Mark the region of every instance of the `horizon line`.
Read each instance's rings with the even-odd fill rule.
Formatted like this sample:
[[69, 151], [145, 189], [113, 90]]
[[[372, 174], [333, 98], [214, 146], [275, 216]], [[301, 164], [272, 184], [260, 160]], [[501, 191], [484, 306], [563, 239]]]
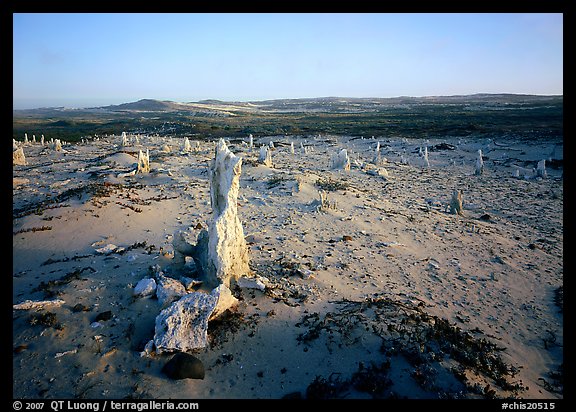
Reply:
[[62, 105], [44, 106], [20, 109], [14, 109], [14, 101], [13, 104], [13, 111], [24, 110], [53, 109], [57, 109], [61, 108], [68, 109], [94, 109], [133, 103], [147, 100], [160, 102], [183, 103], [199, 103], [207, 101], [217, 101], [225, 103], [254, 103], [281, 100], [293, 100], [348, 99], [380, 99], [384, 100], [388, 99], [411, 98], [415, 99], [434, 98], [442, 98], [476, 96], [482, 95], [489, 96], [521, 96], [544, 97], [563, 97], [563, 93], [559, 94], [545, 94], [523, 93], [499, 92], [475, 92], [477, 93], [463, 94], [435, 95], [422, 95], [418, 96], [402, 95], [388, 97], [366, 96], [362, 97], [352, 96], [327, 96], [305, 97], [284, 98], [280, 97], [256, 100], [252, 99], [246, 100], [226, 100], [215, 98], [208, 98], [192, 101], [183, 101], [167, 99], [155, 98], [146, 97], [121, 103], [98, 106], [68, 106]]

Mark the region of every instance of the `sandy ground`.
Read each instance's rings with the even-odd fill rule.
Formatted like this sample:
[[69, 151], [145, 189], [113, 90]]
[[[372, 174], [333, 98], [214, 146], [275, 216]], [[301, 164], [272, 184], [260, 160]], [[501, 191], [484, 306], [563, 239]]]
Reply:
[[[449, 138], [442, 140], [377, 139], [339, 136], [274, 136], [254, 138], [257, 146], [274, 141], [273, 168], [257, 164], [258, 151], [233, 140], [228, 147], [243, 159], [238, 209], [250, 251], [250, 264], [254, 274], [267, 278], [265, 291], [234, 288], [241, 305], [209, 328], [210, 346], [192, 353], [204, 363], [205, 379], [170, 380], [161, 370], [172, 355], [140, 356], [145, 343], [154, 337], [154, 320], [162, 308], [156, 297], [134, 298], [132, 291], [137, 282], [159, 270], [176, 279], [190, 274], [172, 264], [172, 236], [181, 229], [206, 227], [211, 217], [207, 168], [214, 151], [214, 142], [201, 142], [199, 152], [181, 154], [182, 138], [141, 137], [140, 143], [121, 147], [119, 137], [64, 147], [60, 153], [40, 144], [24, 146], [27, 166], [13, 166], [13, 301], [60, 299], [66, 303], [38, 310], [13, 310], [13, 397], [18, 398], [153, 398], [164, 399], [322, 397], [373, 398], [562, 398], [563, 316], [558, 301], [563, 279], [563, 170], [547, 167], [548, 178], [531, 178], [537, 160], [562, 158], [563, 142], [532, 143], [513, 139], [497, 141]], [[149, 148], [152, 173], [119, 178], [118, 174], [133, 170], [139, 150]], [[330, 157], [343, 147], [347, 149], [353, 164], [350, 171], [330, 169]], [[450, 214], [446, 207], [455, 188], [463, 191], [464, 216]], [[378, 140], [387, 177], [378, 174], [372, 162]], [[485, 156], [485, 174], [473, 175], [478, 148]], [[318, 211], [320, 183], [328, 190], [328, 207]], [[430, 167], [424, 167], [418, 148], [428, 146]], [[454, 145], [456, 150], [432, 150], [439, 142]], [[99, 313], [112, 311], [112, 318], [94, 323]], [[110, 244], [122, 249], [105, 253], [96, 251]], [[300, 142], [311, 148], [308, 154], [300, 153]], [[451, 327], [439, 332], [440, 319]], [[289, 143], [294, 142], [296, 153], [290, 154]], [[160, 151], [166, 143], [172, 152]], [[517, 168], [521, 178], [512, 177]]]

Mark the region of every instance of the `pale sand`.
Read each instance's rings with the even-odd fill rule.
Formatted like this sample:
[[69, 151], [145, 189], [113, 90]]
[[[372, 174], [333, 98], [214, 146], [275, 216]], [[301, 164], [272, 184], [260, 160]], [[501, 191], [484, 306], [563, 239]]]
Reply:
[[[495, 397], [562, 398], [562, 394], [544, 384], [563, 362], [563, 316], [553, 297], [563, 282], [563, 170], [548, 169], [548, 179], [513, 179], [514, 165], [520, 166], [521, 176], [533, 173], [520, 162], [562, 157], [562, 142], [531, 143], [510, 140], [494, 142], [462, 138], [429, 141], [428, 147], [444, 141], [458, 146], [458, 150], [429, 151], [430, 168], [425, 170], [415, 150], [426, 145], [424, 141], [380, 138], [388, 178], [370, 175], [353, 163], [355, 159], [370, 163], [377, 140], [337, 136], [307, 137], [256, 137], [253, 151], [235, 142], [229, 148], [243, 159], [238, 211], [250, 249], [251, 268], [269, 280], [269, 291], [235, 290], [241, 301], [236, 316], [208, 329], [219, 336], [210, 347], [193, 353], [206, 365], [205, 379], [172, 381], [160, 371], [171, 356], [141, 357], [139, 352], [154, 335], [154, 321], [161, 308], [156, 298], [132, 299], [132, 289], [154, 264], [176, 278], [171, 258], [173, 234], [189, 226], [207, 225], [211, 214], [206, 166], [213, 156], [214, 142], [201, 142], [201, 152], [180, 155], [182, 139], [141, 138], [141, 145], [118, 147], [119, 137], [83, 145], [66, 145], [61, 153], [36, 144], [23, 147], [28, 166], [14, 166], [13, 206], [16, 212], [25, 206], [94, 183], [92, 194], [79, 189], [51, 205], [13, 220], [13, 304], [28, 300], [63, 299], [65, 304], [43, 309], [55, 314], [63, 329], [29, 324], [33, 311], [13, 310], [13, 397], [18, 398], [279, 398], [296, 391], [305, 397], [306, 389], [316, 377], [346, 380], [373, 360], [378, 366], [388, 358], [380, 351], [381, 341], [371, 330], [355, 331], [356, 340], [325, 330], [309, 342], [299, 342], [297, 337], [307, 331], [305, 316], [339, 311], [341, 299], [359, 301], [378, 295], [418, 306], [428, 313], [500, 346], [502, 360], [520, 370], [507, 380], [525, 388], [516, 392], [505, 391], [487, 377], [467, 371], [468, 384], [490, 385]], [[426, 369], [395, 354], [388, 376], [393, 384], [381, 395], [414, 398], [458, 397], [479, 398], [487, 396], [466, 388], [450, 371], [458, 363], [448, 356]], [[328, 192], [328, 200], [336, 206], [318, 213], [314, 201], [319, 199], [316, 180], [329, 178], [348, 185], [347, 189]], [[150, 148], [152, 174], [121, 178], [116, 175], [132, 170], [140, 149]], [[353, 165], [349, 172], [329, 169], [330, 159], [340, 148], [347, 148]], [[256, 165], [259, 145], [274, 141], [273, 168]], [[449, 214], [445, 209], [455, 188], [463, 191], [464, 216]], [[100, 255], [95, 250], [110, 244], [126, 248], [137, 245], [125, 254]], [[482, 177], [473, 175], [478, 148], [488, 157]], [[50, 289], [58, 294], [52, 297], [33, 289], [50, 280], [61, 280]], [[97, 314], [109, 310], [114, 316], [97, 328], [90, 327]], [[304, 276], [288, 275], [290, 263], [299, 263]], [[369, 398], [370, 394], [349, 388], [347, 397]], [[309, 155], [300, 154], [300, 140], [315, 148]], [[269, 189], [266, 183], [276, 175], [279, 185]], [[75, 304], [85, 305], [90, 311], [72, 312]], [[166, 142], [173, 148], [171, 153], [159, 152]], [[294, 140], [296, 155], [290, 155], [289, 144]], [[401, 164], [401, 154], [410, 160], [410, 165]], [[424, 373], [422, 380], [415, 379], [415, 371]]]

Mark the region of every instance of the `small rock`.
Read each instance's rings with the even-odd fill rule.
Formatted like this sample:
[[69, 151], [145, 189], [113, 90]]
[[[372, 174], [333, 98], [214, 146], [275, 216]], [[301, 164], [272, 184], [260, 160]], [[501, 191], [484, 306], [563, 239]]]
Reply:
[[189, 293], [170, 306], [160, 312], [155, 321], [155, 328], [154, 343], [158, 354], [165, 352], [186, 351], [206, 347], [208, 343], [207, 333], [209, 320], [212, 320], [239, 302], [222, 283], [209, 294], [199, 291]]
[[89, 308], [82, 304], [79, 303], [75, 305], [74, 306], [72, 309], [73, 312], [86, 312], [90, 310]]
[[432, 269], [436, 269], [436, 270], [440, 269], [440, 265], [435, 261], [431, 260], [430, 262], [429, 260], [429, 268]]
[[485, 221], [489, 221], [491, 220], [491, 216], [488, 214], [484, 214], [478, 219]]
[[187, 293], [186, 289], [182, 283], [175, 279], [167, 277], [163, 275], [159, 274], [157, 287], [156, 294], [159, 301], [163, 306], [169, 304], [183, 296]]
[[95, 319], [95, 322], [106, 321], [111, 319], [112, 317], [113, 316], [111, 311], [106, 311], [98, 314]]
[[240, 288], [257, 289], [264, 291], [266, 286], [265, 285], [260, 279], [256, 278], [250, 278], [242, 277], [237, 280], [237, 283]]
[[119, 248], [119, 247], [113, 244], [109, 244], [101, 248], [97, 248], [96, 251], [97, 253], [102, 254], [106, 254], [114, 252], [118, 250]]
[[345, 234], [342, 238], [343, 241], [351, 241], [353, 240], [352, 236], [346, 235]]
[[185, 287], [187, 291], [192, 290], [196, 287], [202, 285], [203, 281], [182, 276], [180, 280]]
[[48, 306], [59, 306], [63, 305], [66, 301], [59, 299], [54, 299], [56, 300], [36, 301], [26, 300], [21, 303], [13, 305], [13, 310], [28, 310], [33, 309], [37, 310], [39, 309], [43, 309]]
[[312, 276], [313, 278], [314, 273], [313, 271], [306, 269], [296, 269], [297, 273], [304, 279], [306, 280], [311, 278]]
[[99, 322], [94, 322], [90, 324], [91, 329], [92, 328], [96, 328], [104, 326]]
[[71, 350], [63, 352], [56, 353], [54, 357], [56, 359], [69, 354], [75, 354], [77, 353], [77, 349], [73, 349], [75, 350]]
[[204, 365], [199, 359], [192, 355], [181, 352], [175, 355], [166, 363], [161, 371], [171, 379], [179, 380], [180, 379], [204, 379], [205, 373]]
[[133, 296], [146, 296], [153, 295], [156, 291], [157, 287], [156, 282], [153, 278], [144, 278], [139, 281], [135, 287], [133, 291]]
[[143, 357], [152, 355], [154, 352], [154, 340], [151, 340], [147, 342], [147, 343], [144, 347], [144, 349], [141, 353], [140, 351], [140, 356]]

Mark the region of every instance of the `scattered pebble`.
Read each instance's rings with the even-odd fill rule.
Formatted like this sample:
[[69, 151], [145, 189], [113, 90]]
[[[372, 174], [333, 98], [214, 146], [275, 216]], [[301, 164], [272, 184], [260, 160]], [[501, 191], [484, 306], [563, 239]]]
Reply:
[[56, 359], [69, 354], [73, 354], [77, 353], [77, 349], [73, 349], [75, 350], [71, 350], [63, 352], [55, 353], [57, 354], [53, 357]]
[[156, 292], [157, 286], [156, 281], [152, 278], [145, 278], [140, 280], [134, 288], [133, 293], [134, 296], [147, 296], [152, 295]]
[[114, 252], [118, 250], [119, 248], [119, 247], [113, 244], [109, 244], [101, 248], [97, 248], [96, 251], [97, 253], [102, 254], [106, 254]]
[[76, 313], [77, 312], [85, 312], [90, 311], [90, 309], [84, 305], [79, 303], [75, 305], [74, 305], [72, 309], [72, 311]]

